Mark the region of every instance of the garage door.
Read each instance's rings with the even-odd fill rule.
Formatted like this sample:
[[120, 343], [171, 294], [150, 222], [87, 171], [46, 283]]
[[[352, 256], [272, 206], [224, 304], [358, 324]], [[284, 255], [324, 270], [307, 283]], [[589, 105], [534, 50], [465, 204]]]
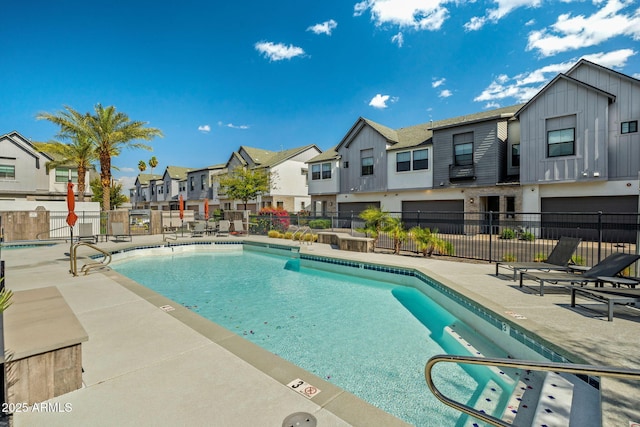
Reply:
[[415, 226], [428, 227], [431, 229], [437, 229], [442, 233], [460, 233], [464, 226], [464, 200], [431, 200], [427, 201], [402, 201], [402, 219], [407, 229]]
[[339, 215], [341, 216], [352, 215], [357, 216], [361, 212], [372, 206], [380, 209], [380, 202], [354, 202], [352, 203], [339, 203], [338, 206]]
[[[638, 196], [602, 196], [600, 197], [577, 197], [547, 198], [541, 199], [542, 222], [542, 228], [544, 235], [553, 238], [564, 235], [580, 237], [584, 240], [595, 241], [599, 240], [600, 228], [602, 232], [602, 238], [603, 242], [624, 243], [635, 242], [637, 225]], [[600, 219], [596, 213], [600, 211], [604, 213]]]

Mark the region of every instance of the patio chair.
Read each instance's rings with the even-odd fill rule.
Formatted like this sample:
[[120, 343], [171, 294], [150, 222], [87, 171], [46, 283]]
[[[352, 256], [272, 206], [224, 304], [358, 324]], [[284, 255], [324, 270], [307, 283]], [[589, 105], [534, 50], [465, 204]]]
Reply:
[[581, 241], [581, 238], [561, 237], [557, 244], [544, 262], [497, 262], [495, 275], [498, 276], [498, 269], [501, 267], [513, 270], [513, 281], [515, 281], [517, 273], [524, 271], [533, 270], [551, 271], [552, 270], [569, 270], [568, 265], [573, 254]]
[[611, 278], [617, 276], [625, 269], [639, 259], [640, 255], [622, 253], [618, 252], [610, 255], [591, 268], [581, 273], [566, 272], [564, 273], [555, 273], [547, 272], [533, 273], [526, 271], [520, 272], [520, 287], [522, 287], [524, 276], [529, 277], [539, 282], [539, 290], [540, 296], [544, 295], [544, 283], [558, 284], [563, 283], [578, 284], [581, 286], [591, 283], [598, 285], [602, 285], [604, 281], [602, 277]]
[[218, 235], [228, 235], [230, 231], [231, 224], [229, 220], [220, 220], [218, 224]]
[[602, 289], [586, 288], [575, 286], [570, 286], [571, 294], [571, 307], [576, 307], [576, 294], [586, 298], [603, 303], [607, 305], [607, 313], [608, 321], [613, 321], [613, 309], [615, 304], [624, 305], [640, 303], [640, 289], [622, 289], [616, 288], [610, 289]]
[[204, 234], [206, 230], [206, 223], [201, 221], [197, 221], [199, 222], [196, 222], [194, 227], [191, 233], [191, 237], [203, 237]]
[[238, 234], [246, 234], [246, 232], [244, 229], [244, 225], [242, 220], [234, 220], [233, 223], [233, 228], [235, 233]]
[[90, 223], [80, 223], [78, 226], [78, 233], [77, 240], [86, 242], [97, 243], [98, 238], [93, 232], [93, 225]]
[[114, 222], [112, 223], [111, 224], [111, 234], [114, 239], [114, 241], [132, 241], [132, 237], [131, 234], [129, 234], [125, 233], [124, 228], [124, 224], [121, 222]]

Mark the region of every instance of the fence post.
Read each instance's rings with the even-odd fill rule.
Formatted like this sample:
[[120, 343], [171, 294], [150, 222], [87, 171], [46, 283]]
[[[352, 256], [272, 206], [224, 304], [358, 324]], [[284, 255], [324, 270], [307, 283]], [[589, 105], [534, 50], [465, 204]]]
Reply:
[[421, 228], [421, 226], [420, 213], [421, 213], [418, 209], [417, 214], [417, 226]]
[[493, 216], [493, 212], [489, 210], [489, 262], [493, 262], [492, 251], [492, 245], [493, 227], [492, 220]]
[[598, 246], [597, 250], [598, 256], [598, 262], [602, 261], [601, 260], [602, 239], [603, 232], [602, 227], [602, 216], [603, 212], [602, 211], [598, 211]]
[[352, 237], [354, 235], [353, 224], [353, 220], [354, 214], [353, 216], [353, 211], [351, 211], [351, 218], [350, 223], [351, 233], [350, 233]]

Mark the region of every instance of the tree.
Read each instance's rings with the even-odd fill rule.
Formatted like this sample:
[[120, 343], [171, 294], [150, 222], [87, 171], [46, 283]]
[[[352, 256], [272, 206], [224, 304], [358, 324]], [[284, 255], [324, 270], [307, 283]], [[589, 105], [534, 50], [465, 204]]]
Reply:
[[49, 153], [55, 157], [53, 161], [47, 163], [48, 169], [74, 165], [77, 167], [78, 181], [78, 195], [84, 195], [86, 187], [85, 179], [87, 170], [91, 169], [94, 161], [98, 159], [95, 154], [94, 147], [90, 140], [83, 134], [76, 134], [76, 135], [65, 137], [71, 141], [65, 144], [59, 141], [52, 141], [44, 143], [34, 143], [34, 147], [39, 151]]
[[438, 230], [434, 229], [433, 233], [429, 228], [423, 228], [416, 226], [409, 231], [416, 242], [418, 250], [423, 253], [424, 256], [431, 256], [434, 250], [442, 254], [447, 254], [449, 251], [447, 243], [443, 240], [436, 236]]
[[75, 135], [84, 135], [94, 146], [95, 153], [100, 163], [100, 180], [102, 187], [102, 209], [106, 211], [110, 210], [111, 162], [112, 157], [119, 155], [123, 148], [140, 148], [150, 150], [150, 147], [135, 140], [143, 140], [148, 141], [157, 136], [162, 137], [162, 132], [157, 128], [146, 127], [147, 122], [131, 121], [127, 115], [117, 111], [114, 106], [104, 107], [100, 104], [96, 104], [94, 108], [95, 114], [87, 113], [83, 115], [69, 106], [64, 107], [66, 111], [61, 111], [56, 114], [40, 113], [36, 118], [48, 120], [60, 126], [60, 135], [68, 137]]
[[153, 169], [158, 166], [158, 161], [156, 157], [154, 156], [152, 156], [149, 161], [148, 163], [151, 169], [151, 174], [153, 174]]
[[359, 214], [359, 217], [365, 221], [364, 227], [356, 229], [357, 231], [362, 232], [374, 238], [374, 248], [377, 244], [379, 235], [382, 230], [384, 223], [390, 218], [388, 212], [383, 211], [379, 208], [372, 206], [370, 206]]
[[407, 240], [408, 234], [401, 219], [396, 217], [388, 217], [385, 221], [382, 228], [383, 231], [390, 234], [393, 239], [394, 254], [399, 254], [402, 243]]
[[[122, 193], [123, 185], [117, 182], [113, 182], [115, 183], [109, 187], [109, 192], [110, 206], [117, 208], [121, 206], [124, 203], [128, 201], [128, 197]], [[99, 202], [103, 200], [103, 187], [99, 178], [94, 178], [90, 183], [91, 188], [93, 192], [92, 201], [96, 201]]]
[[220, 188], [220, 192], [226, 194], [229, 199], [243, 200], [245, 210], [248, 201], [255, 199], [259, 196], [268, 192], [271, 187], [271, 177], [264, 169], [246, 169], [238, 167], [229, 174], [220, 178], [219, 182]]
[[138, 170], [139, 168], [140, 172], [144, 172], [145, 171], [147, 167], [146, 163], [142, 160], [138, 162]]

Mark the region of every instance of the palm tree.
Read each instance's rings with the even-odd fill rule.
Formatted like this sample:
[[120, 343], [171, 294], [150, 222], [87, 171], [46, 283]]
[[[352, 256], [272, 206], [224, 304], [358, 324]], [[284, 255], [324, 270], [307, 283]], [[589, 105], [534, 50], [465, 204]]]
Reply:
[[416, 226], [409, 231], [416, 242], [419, 251], [423, 253], [424, 256], [431, 256], [434, 250], [442, 254], [448, 254], [449, 250], [447, 242], [436, 236], [438, 230], [434, 229], [433, 233], [429, 228], [423, 228]]
[[94, 106], [95, 116], [88, 113], [83, 115], [67, 105], [65, 110], [57, 114], [41, 113], [36, 118], [45, 119], [60, 126], [61, 130], [59, 134], [62, 137], [70, 137], [74, 135], [85, 135], [94, 146], [95, 153], [100, 163], [100, 178], [103, 191], [103, 211], [110, 211], [111, 163], [112, 156], [118, 156], [123, 148], [140, 148], [150, 150], [150, 147], [134, 140], [150, 140], [157, 136], [163, 137], [162, 132], [156, 128], [145, 127], [147, 122], [131, 121], [127, 115], [117, 111], [114, 106], [103, 107], [100, 103]]
[[382, 229], [383, 225], [389, 218], [389, 213], [384, 211], [379, 208], [371, 206], [360, 213], [359, 217], [365, 221], [364, 228], [358, 228], [357, 231], [365, 233], [373, 238], [374, 238], [374, 249], [377, 244], [379, 234]]
[[110, 211], [111, 162], [112, 156], [117, 156], [123, 148], [140, 148], [150, 150], [149, 146], [134, 140], [143, 140], [148, 141], [157, 136], [163, 137], [162, 132], [156, 128], [145, 127], [147, 122], [131, 121], [125, 113], [117, 112], [114, 106], [103, 107], [100, 103], [94, 107], [95, 115], [87, 115], [86, 130], [96, 146], [96, 151], [100, 164], [100, 177], [103, 190], [103, 211]]
[[145, 171], [147, 166], [145, 162], [142, 159], [138, 164], [138, 170], [139, 168], [140, 172], [144, 172]]
[[390, 234], [393, 239], [394, 254], [399, 254], [402, 243], [407, 240], [408, 234], [401, 219], [396, 217], [388, 217], [385, 221], [382, 230], [385, 232]]
[[152, 156], [149, 161], [148, 163], [151, 168], [151, 174], [153, 174], [153, 169], [158, 166], [158, 161], [155, 156]]
[[54, 160], [47, 164], [47, 168], [55, 168], [63, 166], [76, 165], [78, 174], [78, 195], [82, 197], [85, 193], [86, 185], [85, 179], [87, 170], [91, 168], [94, 162], [97, 158], [94, 151], [94, 147], [90, 140], [83, 134], [77, 134], [72, 137], [67, 138], [71, 141], [66, 144], [59, 141], [52, 141], [45, 143], [33, 143], [34, 147], [39, 151], [48, 153], [55, 156]]

